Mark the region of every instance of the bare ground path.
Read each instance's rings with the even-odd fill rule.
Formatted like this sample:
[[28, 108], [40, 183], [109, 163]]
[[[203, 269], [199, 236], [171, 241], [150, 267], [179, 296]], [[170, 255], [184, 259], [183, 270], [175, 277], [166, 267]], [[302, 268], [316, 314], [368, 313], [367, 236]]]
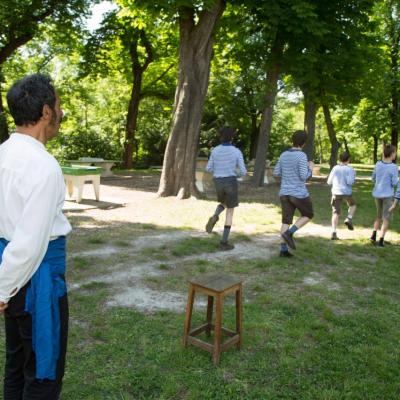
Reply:
[[[275, 187], [270, 188], [252, 189], [242, 184], [241, 189], [246, 199], [236, 211], [233, 230], [234, 234], [235, 249], [229, 252], [218, 252], [212, 242], [218, 243], [218, 235], [207, 235], [204, 231], [205, 222], [215, 207], [211, 188], [207, 194], [211, 200], [198, 200], [194, 198], [182, 201], [174, 198], [158, 198], [156, 194], [158, 174], [144, 172], [127, 174], [103, 181], [101, 188], [101, 202], [95, 202], [91, 186], [86, 184], [83, 203], [77, 204], [73, 201], [66, 201], [65, 211], [72, 221], [75, 229], [71, 236], [70, 261], [90, 266], [84, 273], [73, 275], [71, 290], [84, 290], [88, 285], [102, 283], [111, 288], [111, 296], [105, 306], [133, 306], [142, 311], [153, 311], [159, 309], [182, 311], [186, 298], [185, 290], [169, 290], [161, 285], [151, 288], [150, 280], [163, 280], [163, 277], [174, 275], [183, 281], [192, 273], [196, 275], [198, 263], [210, 262], [215, 265], [243, 260], [265, 260], [276, 255], [280, 240], [278, 231], [280, 218]], [[311, 223], [299, 232], [299, 237], [315, 236], [327, 239], [331, 236], [329, 224], [322, 225]], [[180, 246], [184, 249], [189, 241], [194, 253], [189, 250], [179, 254], [170, 254], [169, 248]], [[340, 238], [351, 239], [355, 233], [341, 229]], [[359, 229], [357, 235], [368, 235], [369, 229]], [[84, 242], [88, 238], [95, 237], [94, 246]], [[195, 246], [197, 242], [206, 246], [198, 251]], [[223, 221], [216, 228], [217, 233], [222, 229]], [[316, 278], [311, 277], [307, 284], [312, 284]]]

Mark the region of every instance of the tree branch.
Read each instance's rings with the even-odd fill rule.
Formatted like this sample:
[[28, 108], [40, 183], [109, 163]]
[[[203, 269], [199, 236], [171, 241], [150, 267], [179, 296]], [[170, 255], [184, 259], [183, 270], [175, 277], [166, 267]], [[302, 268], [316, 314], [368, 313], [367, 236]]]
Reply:
[[150, 83], [148, 84], [146, 88], [144, 88], [143, 92], [146, 92], [148, 86], [150, 89], [153, 86], [163, 78], [175, 64], [173, 63], [168, 66], [168, 67], [160, 76], [155, 79]]

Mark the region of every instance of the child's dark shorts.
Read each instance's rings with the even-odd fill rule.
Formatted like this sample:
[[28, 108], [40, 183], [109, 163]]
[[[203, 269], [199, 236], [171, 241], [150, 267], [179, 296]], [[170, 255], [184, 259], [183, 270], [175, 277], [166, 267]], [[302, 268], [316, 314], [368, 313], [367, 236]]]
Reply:
[[356, 203], [353, 198], [352, 195], [332, 195], [331, 203], [332, 209], [332, 213], [340, 215], [341, 213], [341, 207], [343, 200], [347, 202], [348, 207], [350, 207], [356, 205]]
[[313, 210], [313, 206], [310, 197], [303, 198], [299, 198], [292, 196], [286, 195], [282, 195], [284, 196], [280, 196], [281, 205], [282, 209], [282, 223], [290, 225], [293, 221], [294, 213], [297, 208], [302, 216], [307, 217], [311, 219], [314, 215]]
[[237, 179], [234, 175], [233, 177], [214, 178], [214, 182], [216, 190], [218, 202], [222, 204], [226, 205], [227, 208], [232, 208], [237, 207], [239, 203], [238, 200], [238, 186]]

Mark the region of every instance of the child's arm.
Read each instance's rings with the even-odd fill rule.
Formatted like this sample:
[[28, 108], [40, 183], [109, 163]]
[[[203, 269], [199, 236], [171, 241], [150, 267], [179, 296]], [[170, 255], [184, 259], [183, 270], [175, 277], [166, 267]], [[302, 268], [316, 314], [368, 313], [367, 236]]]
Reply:
[[397, 206], [397, 204], [399, 200], [398, 198], [395, 198], [393, 203], [389, 209], [388, 210], [389, 212], [393, 212]]
[[312, 171], [313, 165], [312, 161], [308, 162], [307, 161], [307, 157], [304, 153], [304, 158], [299, 160], [298, 167], [298, 171], [300, 179], [305, 182], [306, 181], [312, 177]]
[[398, 178], [398, 170], [396, 165], [391, 178], [392, 179], [391, 184], [392, 182], [392, 187], [395, 187], [398, 183], [399, 179]]
[[280, 158], [279, 158], [274, 168], [273, 172], [273, 176], [276, 177], [281, 177], [282, 173], [281, 163]]
[[332, 185], [333, 182], [333, 178], [335, 173], [336, 167], [334, 167], [331, 171], [328, 177], [327, 182], [328, 185]]
[[206, 171], [209, 172], [213, 172], [214, 168], [213, 152], [212, 151], [206, 167]]
[[373, 171], [373, 172], [371, 176], [372, 183], [373, 181], [375, 184], [376, 177], [376, 164]]
[[237, 162], [240, 172], [240, 176], [244, 176], [248, 173], [247, 172], [244, 161], [242, 152], [239, 149], [238, 152], [238, 158]]

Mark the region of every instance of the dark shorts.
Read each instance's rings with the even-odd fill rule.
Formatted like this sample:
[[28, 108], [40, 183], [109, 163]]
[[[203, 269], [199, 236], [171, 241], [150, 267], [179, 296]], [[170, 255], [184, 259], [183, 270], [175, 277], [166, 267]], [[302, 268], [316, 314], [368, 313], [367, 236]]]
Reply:
[[297, 198], [293, 196], [283, 195], [285, 196], [280, 196], [280, 198], [282, 209], [282, 224], [292, 224], [294, 215], [296, 209], [298, 209], [301, 215], [302, 216], [307, 217], [311, 219], [314, 215], [313, 210], [313, 206], [310, 197], [302, 198]]
[[331, 203], [332, 209], [332, 213], [340, 215], [341, 213], [341, 207], [343, 200], [347, 202], [348, 208], [357, 204], [355, 202], [351, 195], [332, 195]]
[[227, 177], [223, 178], [214, 178], [214, 182], [216, 190], [218, 202], [222, 204], [226, 205], [227, 208], [232, 208], [237, 207], [239, 203], [238, 200], [238, 185], [236, 177]]

